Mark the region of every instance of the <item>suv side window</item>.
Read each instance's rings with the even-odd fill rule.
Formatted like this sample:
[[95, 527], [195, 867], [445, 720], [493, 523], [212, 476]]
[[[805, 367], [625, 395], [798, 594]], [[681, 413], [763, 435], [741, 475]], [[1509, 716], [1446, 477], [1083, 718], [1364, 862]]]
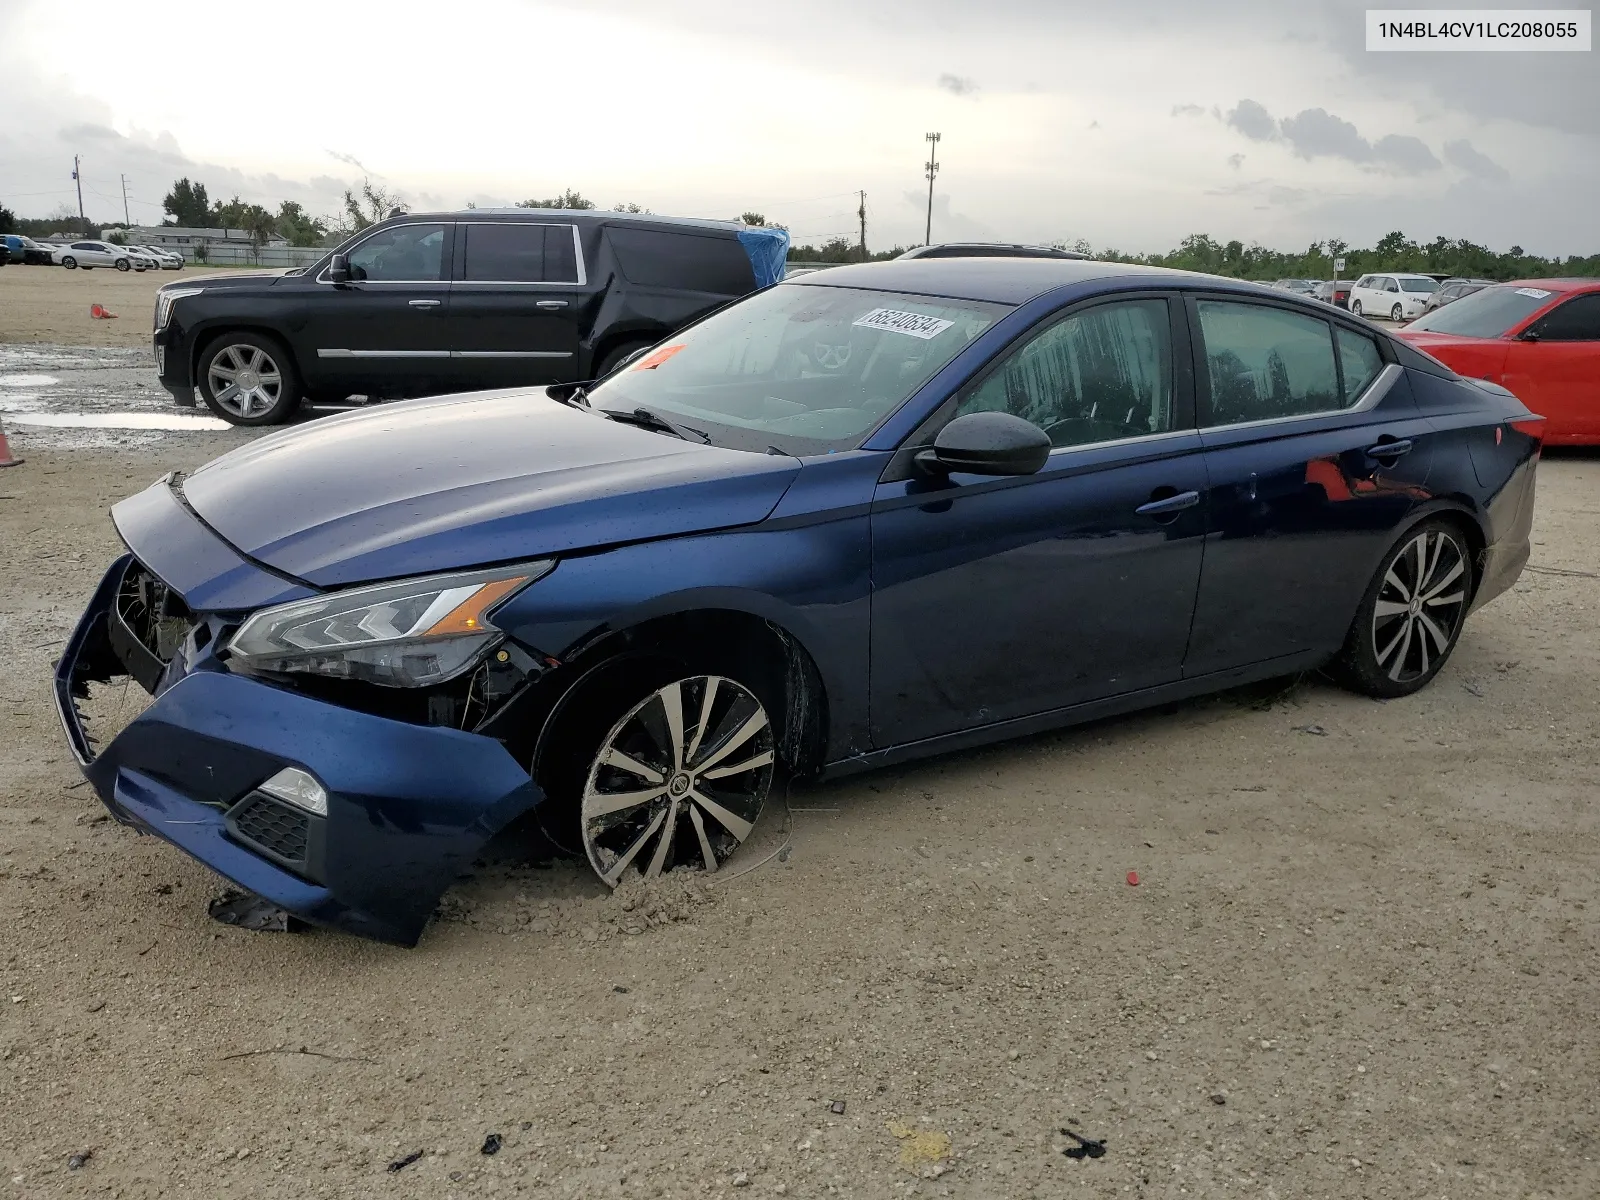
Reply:
[[737, 238], [611, 226], [606, 234], [623, 274], [631, 284], [647, 287], [661, 287], [731, 296], [743, 295], [755, 289], [755, 278], [749, 255]]
[[373, 282], [431, 282], [443, 279], [444, 250], [446, 227], [441, 224], [412, 224], [393, 227], [375, 234], [349, 253], [347, 261], [353, 278]]
[[1555, 341], [1600, 341], [1600, 292], [1580, 295], [1566, 301], [1537, 323], [1534, 329], [1542, 340]]
[[1006, 411], [1034, 423], [1049, 435], [1053, 447], [1062, 448], [1172, 431], [1174, 424], [1172, 354], [1167, 300], [1143, 299], [1097, 305], [1055, 322], [1012, 351], [984, 379], [960, 398], [954, 415], [983, 411]]
[[475, 223], [467, 224], [462, 278], [467, 281], [529, 283], [578, 283], [573, 226], [517, 222], [509, 223]]
[[1340, 391], [1331, 324], [1315, 317], [1258, 304], [1202, 299], [1196, 305], [1205, 352], [1209, 402], [1203, 424], [1216, 426], [1336, 411], [1345, 406]]

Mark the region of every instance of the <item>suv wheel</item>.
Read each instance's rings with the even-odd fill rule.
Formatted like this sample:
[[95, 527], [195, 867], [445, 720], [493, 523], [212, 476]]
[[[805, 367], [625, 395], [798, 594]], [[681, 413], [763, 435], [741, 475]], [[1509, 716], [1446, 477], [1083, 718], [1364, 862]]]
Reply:
[[609, 350], [601, 360], [594, 373], [595, 379], [605, 377], [624, 364], [631, 358], [640, 355], [654, 345], [654, 341], [639, 340], [626, 342]]
[[1437, 673], [1456, 645], [1473, 594], [1474, 580], [1469, 546], [1459, 528], [1446, 520], [1430, 520], [1409, 531], [1385, 557], [1361, 602], [1343, 648], [1328, 671], [1338, 682], [1372, 697], [1391, 698], [1409, 695], [1423, 688]]
[[286, 420], [299, 402], [299, 382], [288, 350], [273, 339], [253, 333], [235, 333], [219, 336], [201, 355], [198, 374], [202, 399], [213, 412], [232, 424], [248, 426], [272, 425]]

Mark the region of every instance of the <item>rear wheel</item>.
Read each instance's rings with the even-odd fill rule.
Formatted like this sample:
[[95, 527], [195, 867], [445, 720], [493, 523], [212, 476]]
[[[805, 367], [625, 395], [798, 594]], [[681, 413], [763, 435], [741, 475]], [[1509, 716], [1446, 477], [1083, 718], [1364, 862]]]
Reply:
[[631, 341], [622, 344], [608, 351], [600, 361], [595, 371], [595, 378], [601, 378], [608, 375], [633, 357], [641, 354], [652, 346], [655, 342], [647, 341]]
[[1340, 655], [1329, 668], [1334, 678], [1354, 690], [1376, 697], [1391, 698], [1409, 695], [1423, 688], [1438, 672], [1455, 647], [1473, 594], [1474, 581], [1470, 548], [1459, 528], [1448, 521], [1432, 520], [1409, 531], [1383, 561], [1362, 600]]
[[248, 426], [272, 425], [286, 420], [298, 404], [299, 382], [288, 351], [273, 339], [251, 333], [230, 333], [212, 342], [201, 355], [198, 372], [201, 396], [214, 413], [233, 424]]
[[1362, 307], [1360, 301], [1350, 301], [1350, 310], [1352, 314], [1358, 317], [1362, 315]]
[[61, 265], [67, 269], [75, 269], [78, 265], [76, 259], [72, 256], [63, 256], [61, 260]]
[[124, 258], [116, 260], [114, 265], [119, 272], [128, 272], [131, 268], [131, 262]]

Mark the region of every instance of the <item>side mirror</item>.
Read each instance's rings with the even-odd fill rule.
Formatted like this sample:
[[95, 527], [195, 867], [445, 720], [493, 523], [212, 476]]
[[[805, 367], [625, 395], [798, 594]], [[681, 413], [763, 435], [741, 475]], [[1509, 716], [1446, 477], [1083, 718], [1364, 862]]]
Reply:
[[1537, 328], [1530, 328], [1518, 335], [1516, 340], [1528, 342], [1537, 342], [1543, 339]]
[[955, 472], [994, 476], [1022, 476], [1037, 473], [1046, 463], [1052, 448], [1048, 435], [1036, 425], [1006, 412], [977, 412], [958, 417], [947, 424], [938, 434], [932, 448], [920, 451], [914, 458], [915, 465], [926, 474], [946, 475]]
[[339, 253], [333, 256], [328, 269], [328, 276], [330, 281], [335, 284], [342, 284], [350, 282], [352, 278], [346, 254]]

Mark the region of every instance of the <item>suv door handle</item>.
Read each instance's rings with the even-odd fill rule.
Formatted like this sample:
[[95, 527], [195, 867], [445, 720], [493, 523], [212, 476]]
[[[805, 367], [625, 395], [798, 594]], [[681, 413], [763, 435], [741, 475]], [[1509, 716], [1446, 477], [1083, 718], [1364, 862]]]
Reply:
[[408, 302], [411, 307], [422, 309], [430, 309], [438, 307], [443, 302], [438, 299], [413, 299]]
[[1168, 492], [1169, 494], [1155, 498], [1135, 509], [1136, 514], [1158, 518], [1166, 516], [1173, 516], [1200, 503], [1200, 495], [1198, 491], [1189, 491], [1178, 493], [1172, 493], [1170, 488], [1157, 489], [1157, 493]]
[[1367, 448], [1366, 453], [1371, 458], [1382, 460], [1398, 458], [1413, 449], [1413, 442], [1407, 438], [1379, 443]]
[[568, 302], [564, 300], [541, 300], [536, 302], [536, 307], [543, 309], [560, 309], [568, 306]]

